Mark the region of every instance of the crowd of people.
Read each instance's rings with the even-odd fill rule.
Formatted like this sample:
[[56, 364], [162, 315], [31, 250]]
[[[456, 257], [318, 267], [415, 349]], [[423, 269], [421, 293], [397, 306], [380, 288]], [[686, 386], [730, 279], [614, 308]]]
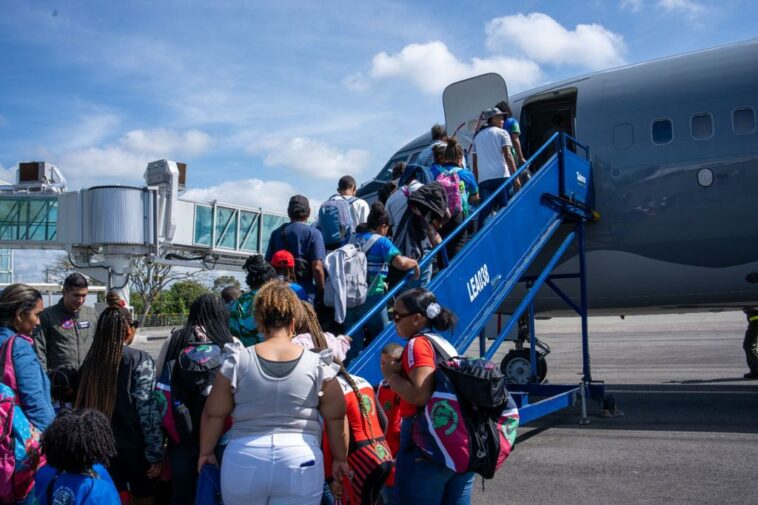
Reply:
[[[0, 445], [0, 460], [12, 462], [0, 468], [0, 502], [24, 504], [155, 503], [190, 504], [204, 496], [212, 503], [328, 504], [339, 498], [352, 504], [469, 504], [474, 473], [459, 474], [421, 456], [411, 437], [414, 416], [429, 400], [434, 389], [435, 351], [425, 334], [452, 329], [455, 317], [425, 287], [431, 277], [432, 263], [422, 270], [418, 263], [449, 234], [524, 161], [518, 142], [518, 123], [507, 126], [507, 103], [483, 112], [486, 123], [474, 139], [471, 171], [461, 145], [437, 124], [432, 130], [434, 141], [417, 165], [398, 165], [381, 201], [370, 206], [356, 196], [356, 181], [348, 175], [339, 180], [336, 194], [321, 205], [313, 225], [309, 200], [298, 194], [289, 199], [288, 222], [272, 232], [265, 255], [253, 255], [244, 263], [247, 291], [230, 286], [218, 294], [204, 294], [192, 303], [185, 325], [168, 335], [156, 359], [131, 346], [139, 325], [116, 291], [108, 292], [102, 312], [84, 305], [88, 292], [87, 278], [77, 272], [66, 277], [60, 302], [44, 309], [40, 292], [24, 284], [11, 284], [0, 293], [0, 356], [4, 365], [0, 404], [11, 407], [0, 412], [14, 435]], [[382, 383], [373, 385], [344, 368], [392, 322], [406, 346], [391, 342], [381, 352]], [[389, 288], [409, 276], [408, 288], [348, 337], [345, 333], [382, 299]], [[446, 247], [447, 260], [458, 253], [477, 227], [475, 223]]]

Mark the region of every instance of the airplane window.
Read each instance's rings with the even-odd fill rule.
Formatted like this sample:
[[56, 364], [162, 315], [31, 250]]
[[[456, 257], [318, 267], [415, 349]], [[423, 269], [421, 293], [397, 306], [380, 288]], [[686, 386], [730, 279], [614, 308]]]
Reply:
[[699, 140], [703, 140], [711, 138], [714, 134], [713, 125], [713, 119], [711, 114], [707, 113], [692, 115], [691, 122], [691, 134], [694, 139]]
[[752, 107], [741, 107], [733, 110], [732, 117], [733, 129], [735, 133], [739, 135], [750, 134], [756, 131], [756, 124], [754, 111]]
[[654, 144], [662, 145], [670, 143], [673, 139], [673, 126], [671, 120], [667, 118], [655, 120], [652, 124], [651, 130], [652, 140]]
[[626, 149], [632, 146], [634, 142], [634, 134], [633, 125], [629, 123], [623, 123], [615, 126], [613, 132], [613, 145], [618, 149]]

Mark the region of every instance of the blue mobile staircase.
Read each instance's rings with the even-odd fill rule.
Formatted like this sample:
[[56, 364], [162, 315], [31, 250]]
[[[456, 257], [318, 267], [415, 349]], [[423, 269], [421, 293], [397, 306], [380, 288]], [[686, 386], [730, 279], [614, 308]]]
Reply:
[[[479, 355], [491, 360], [522, 314], [528, 313], [531, 320], [530, 344], [531, 383], [523, 385], [510, 385], [509, 389], [519, 404], [521, 423], [526, 423], [582, 400], [583, 420], [586, 420], [585, 397], [603, 398], [603, 385], [591, 379], [587, 323], [587, 302], [584, 233], [585, 224], [594, 220], [597, 215], [592, 209], [591, 165], [588, 148], [564, 133], [556, 133], [533, 156], [450, 235], [421, 261], [421, 270], [439, 254], [443, 266], [428, 286], [442, 305], [452, 310], [458, 318], [456, 328], [443, 334], [462, 355], [479, 338]], [[537, 342], [534, 332], [534, 298], [543, 284], [553, 289], [582, 319], [583, 374], [581, 384], [567, 385], [538, 384]], [[444, 246], [467, 227], [483, 209], [511, 186], [518, 177], [538, 161], [544, 160], [529, 181], [509, 199], [508, 204], [486, 223], [448, 263]], [[379, 357], [382, 348], [390, 341], [402, 342], [391, 323], [349, 366], [350, 371], [375, 384], [381, 380]], [[491, 343], [483, 335], [483, 328], [519, 283], [524, 283], [527, 289], [508, 322]], [[346, 333], [355, 336], [361, 335], [364, 323], [393, 297], [407, 288], [410, 275], [397, 285], [370, 311]], [[579, 273], [550, 275], [573, 242], [577, 244]], [[581, 282], [579, 303], [570, 299], [553, 281], [568, 278]]]

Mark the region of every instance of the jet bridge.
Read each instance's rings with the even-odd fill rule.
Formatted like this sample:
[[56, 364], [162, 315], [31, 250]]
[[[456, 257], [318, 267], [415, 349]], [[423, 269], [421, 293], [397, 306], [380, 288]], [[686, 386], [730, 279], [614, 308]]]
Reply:
[[[455, 328], [443, 334], [463, 356], [478, 339], [478, 354], [491, 360], [522, 314], [527, 313], [531, 319], [527, 367], [525, 384], [514, 384], [509, 387], [520, 406], [521, 423], [525, 423], [570, 405], [589, 396], [603, 398], [603, 384], [593, 382], [590, 367], [587, 318], [586, 270], [584, 250], [584, 227], [598, 216], [592, 209], [591, 167], [588, 148], [567, 135], [557, 133], [448, 237], [421, 261], [421, 268], [437, 257], [442, 266], [427, 288], [434, 292], [440, 303], [454, 311], [458, 320]], [[539, 384], [537, 342], [534, 332], [534, 298], [543, 285], [552, 288], [582, 319], [583, 370], [581, 384], [555, 385]], [[546, 160], [500, 212], [490, 219], [448, 263], [444, 245], [466, 230], [482, 209], [505, 191], [538, 160]], [[381, 378], [379, 355], [383, 347], [391, 341], [402, 342], [391, 324], [349, 365], [349, 371], [377, 384]], [[508, 323], [491, 343], [482, 335], [485, 325], [518, 283], [526, 284], [527, 290]], [[347, 332], [355, 338], [360, 338], [363, 325], [394, 296], [405, 290], [411, 275], [397, 285], [370, 311]], [[552, 275], [552, 271], [572, 245], [579, 251], [579, 271], [573, 274]], [[567, 280], [580, 283], [581, 300], [571, 300], [558, 286]], [[535, 276], [527, 276], [527, 270], [540, 272]], [[567, 141], [573, 147], [567, 150]]]
[[0, 247], [23, 249], [56, 249], [68, 251], [74, 265], [111, 288], [122, 289], [128, 300], [127, 284], [133, 257], [144, 257], [151, 261], [213, 269], [217, 266], [241, 266], [250, 254], [265, 251], [272, 231], [289, 220], [285, 215], [248, 207], [217, 202], [198, 202], [182, 199], [185, 165], [173, 161], [159, 160], [148, 164], [145, 174], [146, 186], [100, 186], [65, 192], [65, 180], [54, 185], [41, 175], [36, 186], [30, 179], [31, 165], [38, 165], [40, 175], [48, 172], [60, 175], [55, 167], [43, 162], [21, 162], [16, 185], [0, 187]]

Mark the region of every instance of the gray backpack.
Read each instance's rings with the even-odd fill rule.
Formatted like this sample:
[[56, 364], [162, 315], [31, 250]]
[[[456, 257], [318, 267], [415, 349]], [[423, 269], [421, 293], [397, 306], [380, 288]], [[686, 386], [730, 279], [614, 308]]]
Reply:
[[[374, 234], [359, 247], [351, 242], [329, 253], [324, 261], [329, 278], [326, 283], [324, 294], [324, 305], [335, 308], [337, 290], [334, 285], [344, 282], [346, 297], [346, 307], [351, 308], [359, 306], [365, 303], [369, 287], [367, 280], [368, 276], [367, 267], [368, 267], [366, 254], [376, 241], [380, 239], [382, 235]], [[337, 264], [337, 271], [331, 271], [328, 265]]]

